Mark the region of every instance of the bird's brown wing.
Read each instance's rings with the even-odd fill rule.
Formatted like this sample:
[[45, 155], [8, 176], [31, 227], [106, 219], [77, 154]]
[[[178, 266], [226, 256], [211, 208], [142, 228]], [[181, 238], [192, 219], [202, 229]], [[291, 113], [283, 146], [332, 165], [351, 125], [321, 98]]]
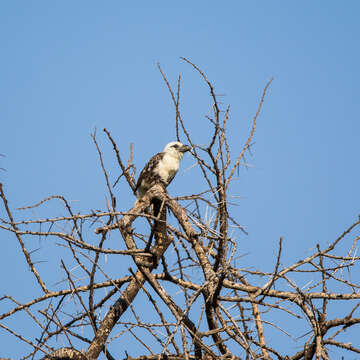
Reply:
[[160, 176], [155, 173], [155, 169], [159, 161], [163, 158], [164, 154], [165, 153], [161, 152], [153, 156], [144, 167], [141, 172], [138, 179], [134, 192], [136, 192], [141, 185], [142, 182], [144, 181], [149, 184], [154, 184], [157, 182], [161, 182]]

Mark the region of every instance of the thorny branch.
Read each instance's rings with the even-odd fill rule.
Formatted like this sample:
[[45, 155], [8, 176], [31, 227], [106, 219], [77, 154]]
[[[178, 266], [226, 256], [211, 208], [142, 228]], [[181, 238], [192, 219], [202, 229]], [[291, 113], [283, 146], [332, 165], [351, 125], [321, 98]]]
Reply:
[[[116, 195], [110, 183], [125, 180], [131, 194], [136, 184], [135, 154], [131, 144], [129, 160], [124, 161], [115, 140], [108, 129], [103, 130], [113, 149], [120, 170], [110, 174], [95, 131], [92, 137], [98, 154], [110, 201], [105, 210], [86, 213], [74, 213], [68, 201], [62, 195], [53, 195], [33, 205], [19, 209], [22, 217], [17, 219], [9, 204], [4, 185], [0, 184], [0, 195], [4, 211], [0, 224], [3, 236], [15, 237], [40, 291], [38, 295], [21, 302], [10, 295], [4, 295], [0, 300], [5, 310], [0, 313], [0, 330], [18, 339], [26, 350], [23, 359], [98, 359], [102, 354], [108, 359], [123, 358], [145, 360], [166, 359], [170, 360], [227, 359], [329, 359], [335, 348], [353, 354], [360, 354], [360, 341], [349, 330], [359, 325], [360, 285], [358, 274], [353, 270], [360, 260], [357, 253], [359, 237], [360, 217], [326, 247], [318, 245], [311, 255], [288, 265], [282, 237], [274, 259], [272, 271], [264, 271], [259, 264], [250, 269], [238, 267], [236, 258], [247, 250], [235, 242], [246, 234], [233, 211], [227, 195], [233, 178], [252, 142], [260, 112], [272, 79], [266, 84], [244, 145], [241, 149], [232, 149], [232, 138], [228, 131], [231, 126], [229, 105], [223, 109], [217, 98], [215, 87], [202, 70], [190, 60], [181, 58], [198, 73], [209, 89], [212, 106], [205, 118], [210, 130], [206, 145], [200, 146], [187, 126], [180, 109], [180, 95], [182, 76], [178, 76], [175, 91], [159, 64], [159, 69], [169, 91], [175, 110], [175, 137], [192, 146], [191, 155], [201, 171], [204, 192], [172, 198], [162, 186], [156, 185], [128, 211], [117, 211]], [[51, 252], [50, 272], [59, 274], [56, 284], [36, 261], [33, 242], [35, 238], [45, 239], [43, 246], [58, 245], [58, 253]], [[55, 200], [59, 200], [66, 212], [62, 215], [36, 219], [22, 215]], [[16, 317], [33, 324], [33, 335], [25, 335], [11, 320]], [[150, 209], [153, 198], [163, 203], [159, 217], [153, 216]], [[273, 341], [274, 336], [282, 336], [288, 344], [293, 344], [292, 351]], [[116, 271], [110, 268], [105, 260], [116, 262]], [[238, 151], [233, 161], [230, 149]], [[148, 242], [150, 234], [154, 234], [155, 242]], [[289, 321], [295, 324], [289, 329]]]

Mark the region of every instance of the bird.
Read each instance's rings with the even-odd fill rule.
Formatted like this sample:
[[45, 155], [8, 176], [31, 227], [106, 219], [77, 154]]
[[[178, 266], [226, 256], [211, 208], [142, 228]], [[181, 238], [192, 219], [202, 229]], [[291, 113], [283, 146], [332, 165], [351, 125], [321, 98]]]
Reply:
[[[151, 157], [140, 173], [134, 192], [139, 200], [143, 197], [150, 188], [156, 184], [160, 184], [166, 188], [171, 183], [179, 169], [181, 159], [183, 158], [184, 153], [191, 149], [189, 146], [185, 145], [178, 141], [172, 141], [165, 146], [162, 152], [160, 152]], [[159, 204], [154, 203], [154, 215], [157, 216], [159, 209]]]

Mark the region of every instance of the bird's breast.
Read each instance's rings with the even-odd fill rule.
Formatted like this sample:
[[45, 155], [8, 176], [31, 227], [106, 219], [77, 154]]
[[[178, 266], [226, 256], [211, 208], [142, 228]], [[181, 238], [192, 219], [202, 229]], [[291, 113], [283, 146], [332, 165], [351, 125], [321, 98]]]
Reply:
[[179, 161], [177, 161], [171, 157], [164, 157], [164, 159], [160, 162], [157, 170], [158, 170], [159, 175], [163, 181], [167, 183], [173, 179], [173, 178], [176, 174], [179, 168]]

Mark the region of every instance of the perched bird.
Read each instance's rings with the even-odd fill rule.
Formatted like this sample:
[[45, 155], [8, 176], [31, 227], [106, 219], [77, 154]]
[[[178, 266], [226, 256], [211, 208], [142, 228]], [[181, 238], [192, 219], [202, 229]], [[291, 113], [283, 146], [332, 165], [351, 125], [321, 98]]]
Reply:
[[[180, 162], [185, 152], [189, 151], [190, 147], [179, 142], [175, 141], [167, 144], [163, 150], [163, 152], [158, 153], [150, 159], [141, 172], [134, 191], [137, 195], [137, 199], [141, 199], [150, 188], [156, 184], [161, 184], [166, 188], [171, 182], [175, 176], [179, 168]], [[157, 215], [158, 211], [158, 205], [156, 210], [154, 205], [154, 215]]]

